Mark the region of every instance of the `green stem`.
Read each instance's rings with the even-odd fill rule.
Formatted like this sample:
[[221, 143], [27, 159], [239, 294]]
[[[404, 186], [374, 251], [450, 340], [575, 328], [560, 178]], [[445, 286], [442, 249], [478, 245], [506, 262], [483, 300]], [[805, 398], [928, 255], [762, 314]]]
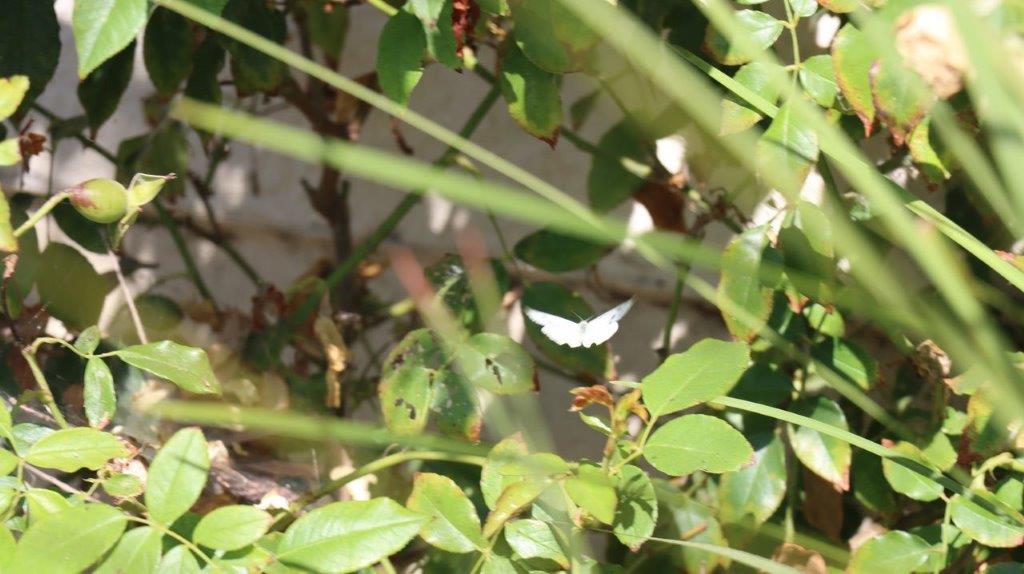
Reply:
[[671, 352], [671, 337], [672, 329], [675, 324], [677, 319], [682, 296], [686, 281], [690, 268], [689, 264], [681, 264], [678, 272], [668, 315], [664, 329], [662, 340], [662, 346], [659, 352], [663, 361]]
[[63, 429], [70, 427], [56, 404], [53, 394], [43, 373], [37, 363], [33, 347], [22, 348], [22, 354], [29, 366], [36, 383], [39, 387], [42, 394], [42, 400], [44, 404], [50, 412], [59, 426]]
[[187, 274], [205, 300], [209, 301], [215, 311], [219, 313], [217, 305], [194, 260], [175, 220], [170, 215], [162, 203], [162, 199], [158, 197], [152, 202], [159, 215], [161, 222], [167, 229], [177, 249], [186, 268]]
[[62, 191], [53, 195], [36, 210], [25, 222], [14, 231], [14, 237], [19, 237], [32, 228], [42, 219], [48, 214], [61, 202], [70, 197], [70, 192], [66, 191]]

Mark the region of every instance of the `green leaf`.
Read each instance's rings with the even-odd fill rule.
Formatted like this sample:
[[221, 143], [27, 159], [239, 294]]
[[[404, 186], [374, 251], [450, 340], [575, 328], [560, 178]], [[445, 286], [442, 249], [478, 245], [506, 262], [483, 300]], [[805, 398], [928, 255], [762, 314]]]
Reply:
[[510, 114], [522, 128], [532, 135], [553, 146], [557, 142], [559, 130], [563, 117], [559, 77], [536, 66], [512, 43], [501, 59], [500, 73], [501, 77], [501, 90]]
[[1005, 447], [1009, 439], [1009, 432], [1007, 427], [1000, 417], [996, 415], [993, 404], [985, 392], [978, 392], [970, 397], [967, 407], [968, 423], [965, 429], [968, 451], [984, 458], [993, 456], [1002, 451]]
[[654, 417], [676, 412], [727, 394], [747, 368], [749, 361], [749, 349], [745, 344], [714, 339], [704, 339], [691, 347], [686, 352], [675, 354], [667, 358], [657, 369], [642, 379], [642, 388], [644, 403]]
[[287, 565], [316, 571], [351, 572], [375, 563], [403, 548], [420, 530], [429, 518], [408, 510], [390, 499], [378, 498], [367, 501], [349, 501], [332, 503], [314, 510], [303, 516], [290, 526], [278, 543], [276, 554], [279, 560]]
[[8, 450], [4, 449], [0, 449], [0, 476], [6, 476], [12, 473], [17, 467], [20, 459], [15, 454]]
[[613, 126], [597, 142], [598, 153], [593, 154], [591, 166], [587, 180], [587, 190], [589, 202], [595, 211], [603, 213], [609, 211], [631, 197], [636, 190], [640, 187], [651, 170], [650, 165], [653, 160], [651, 148], [628, 123], [622, 122]]
[[[804, 307], [803, 314], [807, 320], [808, 325], [817, 332], [827, 336], [840, 338], [845, 335], [845, 323], [842, 315], [837, 309], [826, 307], [817, 303], [813, 303]], [[874, 366], [874, 360], [869, 361]]]
[[185, 546], [179, 545], [166, 552], [160, 561], [155, 574], [198, 574], [202, 571], [195, 557], [189, 549]]
[[[762, 97], [766, 101], [773, 104], [777, 101], [779, 95], [780, 83], [786, 76], [785, 70], [780, 65], [758, 62], [752, 62], [742, 66], [733, 77], [736, 82]], [[758, 111], [735, 95], [730, 94], [722, 100], [722, 117], [719, 135], [723, 136], [741, 132], [756, 125], [763, 117]]]
[[550, 485], [550, 481], [542, 479], [531, 479], [513, 482], [506, 487], [495, 502], [493, 510], [488, 515], [483, 527], [483, 534], [485, 538], [491, 538], [512, 518], [520, 513], [533, 503]]
[[785, 448], [781, 438], [777, 433], [758, 433], [749, 438], [755, 450], [753, 463], [737, 471], [724, 474], [721, 479], [718, 490], [719, 516], [724, 523], [741, 523], [746, 516], [752, 516], [755, 524], [760, 525], [769, 519], [781, 505], [786, 493], [786, 477]]
[[952, 521], [962, 531], [972, 539], [983, 545], [999, 548], [1015, 548], [1024, 543], [1024, 530], [1016, 523], [1004, 517], [994, 513], [973, 501], [960, 495], [954, 495], [949, 503], [949, 510]]
[[848, 574], [873, 574], [883, 572], [894, 574], [909, 573], [914, 571], [926, 562], [931, 548], [929, 544], [919, 537], [902, 531], [891, 531], [871, 539], [859, 547], [852, 555], [847, 570]]
[[517, 242], [513, 250], [517, 258], [537, 268], [554, 273], [562, 273], [586, 268], [596, 263], [608, 253], [609, 249], [606, 245], [544, 229], [526, 236]]
[[23, 114], [47, 86], [59, 62], [61, 49], [60, 30], [53, 3], [34, 0], [5, 0], [3, 9], [4, 16], [0, 20], [0, 77], [23, 75], [29, 78], [29, 89], [18, 108]]
[[871, 512], [880, 515], [884, 518], [896, 516], [898, 509], [894, 494], [883, 476], [882, 459], [875, 455], [858, 449], [854, 451], [852, 459], [851, 472], [852, 491], [856, 500]]
[[705, 415], [694, 414], [679, 417], [660, 427], [652, 434], [644, 447], [644, 456], [653, 467], [672, 476], [683, 476], [699, 470], [711, 473], [720, 473], [737, 470], [751, 461], [754, 453], [752, 447], [742, 435], [727, 423], [717, 418]]
[[443, 65], [451, 69], [458, 69], [461, 65], [461, 61], [456, 54], [456, 44], [452, 24], [453, 0], [409, 0], [406, 9], [411, 9], [422, 23], [428, 51], [434, 59]]
[[15, 452], [24, 457], [32, 446], [41, 439], [55, 432], [53, 429], [30, 423], [20, 423], [12, 426], [10, 439]]
[[0, 141], [0, 167], [5, 166], [10, 166], [15, 165], [22, 161], [19, 138], [13, 137]]
[[784, 261], [787, 268], [787, 276], [799, 292], [823, 304], [830, 304], [835, 296], [835, 258], [834, 243], [831, 223], [826, 215], [815, 205], [805, 201], [800, 201], [793, 216], [779, 232], [778, 245], [783, 254]]
[[7, 569], [14, 557], [16, 550], [16, 542], [9, 528], [0, 524], [0, 568]]
[[484, 12], [495, 15], [508, 15], [510, 11], [507, 0], [478, 0], [478, 5]]
[[402, 349], [407, 349], [405, 341], [421, 338], [434, 344], [432, 336], [425, 328], [408, 334], [400, 345], [390, 355], [386, 365], [395, 365], [398, 357], [402, 358], [401, 366], [396, 368], [387, 368], [382, 375], [378, 390], [383, 418], [388, 429], [399, 434], [413, 434], [423, 431], [428, 421], [433, 395], [433, 390], [436, 380], [442, 376], [439, 371], [424, 365], [422, 355], [401, 353]]
[[509, 521], [504, 530], [504, 536], [506, 541], [519, 557], [527, 559], [542, 559], [554, 561], [562, 568], [569, 568], [569, 562], [548, 524], [539, 520], [531, 519]]
[[336, 4], [330, 0], [311, 0], [306, 7], [306, 22], [309, 29], [310, 38], [314, 44], [320, 47], [328, 57], [338, 61], [345, 42], [349, 25], [349, 11], [345, 6]]
[[767, 321], [771, 313], [773, 300], [772, 289], [764, 286], [761, 267], [764, 251], [769, 245], [766, 226], [758, 226], [743, 231], [730, 242], [723, 252], [721, 262], [721, 276], [717, 290], [719, 300], [729, 302], [757, 321], [752, 326], [726, 310], [728, 306], [720, 304], [726, 325], [732, 335], [740, 340], [751, 341]]
[[124, 534], [110, 555], [101, 564], [96, 570], [96, 574], [116, 574], [137, 572], [142, 573], [153, 572], [160, 560], [162, 535], [159, 531], [147, 526], [131, 529]]
[[[231, 67], [236, 89], [244, 94], [260, 91], [273, 91], [287, 76], [285, 64], [247, 45], [226, 36], [220, 36], [220, 40], [232, 57]], [[224, 18], [244, 28], [276, 43], [284, 43], [286, 36], [286, 24], [284, 14], [262, 0], [230, 0], [225, 7], [223, 13]]]
[[536, 367], [532, 358], [521, 346], [507, 336], [494, 333], [477, 333], [457, 346], [455, 366], [473, 386], [501, 395], [509, 395], [520, 394], [537, 390], [537, 378]]
[[846, 24], [838, 33], [832, 43], [831, 51], [837, 84], [841, 92], [862, 121], [866, 138], [871, 135], [876, 112], [869, 77], [870, 69], [877, 56], [871, 41], [866, 35], [851, 24]]
[[7, 252], [9, 253], [18, 251], [18, 240], [14, 235], [10, 215], [10, 208], [6, 197], [0, 189], [0, 252]]
[[59, 430], [40, 439], [29, 448], [25, 456], [26, 462], [35, 466], [56, 469], [66, 472], [72, 472], [82, 468], [97, 470], [111, 459], [127, 455], [127, 449], [114, 435], [91, 428], [78, 427]]
[[653, 483], [646, 472], [633, 465], [624, 465], [617, 476], [616, 493], [618, 500], [612, 525], [613, 531], [619, 541], [635, 552], [653, 532], [658, 521], [658, 503]]
[[[942, 495], [943, 489], [941, 485], [915, 472], [896, 462], [887, 458], [882, 460], [883, 475], [894, 490], [912, 499], [926, 502], [936, 500]], [[899, 442], [889, 447], [904, 456], [915, 461], [920, 462], [923, 458], [918, 448], [910, 443]]]
[[107, 552], [121, 536], [127, 521], [126, 517], [119, 509], [103, 504], [87, 503], [69, 508], [31, 525], [19, 540], [13, 561], [5, 571], [14, 574], [35, 574], [41, 572], [76, 572], [84, 570]]
[[403, 105], [408, 105], [410, 96], [423, 74], [422, 56], [426, 48], [426, 40], [421, 23], [414, 15], [404, 11], [399, 11], [389, 19], [382, 30], [378, 44], [378, 50], [376, 66], [379, 84], [383, 93], [393, 100]]
[[950, 169], [952, 161], [948, 154], [941, 146], [941, 142], [932, 138], [932, 133], [930, 129], [930, 117], [925, 116], [916, 126], [911, 133], [907, 141], [908, 148], [915, 163], [928, 180], [934, 183], [940, 183], [948, 179], [952, 176]]
[[143, 49], [144, 63], [150, 78], [158, 93], [169, 96], [175, 93], [193, 69], [193, 52], [192, 31], [188, 22], [182, 15], [162, 7], [157, 7], [153, 12], [145, 29]]
[[135, 345], [114, 351], [113, 354], [129, 364], [144, 370], [154, 375], [168, 380], [186, 391], [199, 394], [220, 394], [220, 385], [213, 371], [205, 351], [170, 341], [161, 341], [142, 345]]
[[559, 74], [583, 70], [587, 64], [590, 49], [599, 41], [599, 36], [577, 17], [573, 11], [564, 7], [559, 0], [508, 0], [515, 26], [513, 36], [517, 46], [534, 64], [552, 73]]
[[9, 117], [18, 109], [25, 97], [30, 87], [30, 82], [28, 77], [24, 75], [16, 75], [8, 78], [0, 78], [0, 121], [6, 120]]
[[777, 405], [789, 399], [792, 393], [792, 378], [775, 366], [759, 362], [755, 362], [740, 378], [735, 387], [729, 392], [729, 396], [766, 405]]
[[742, 10], [735, 13], [735, 18], [745, 31], [748, 49], [733, 45], [720, 33], [713, 26], [709, 26], [706, 33], [703, 48], [718, 62], [725, 65], [734, 66], [746, 63], [752, 60], [757, 54], [773, 45], [784, 29], [784, 23], [764, 12], [757, 10]]
[[0, 167], [5, 166], [10, 166], [15, 165], [22, 161], [19, 138], [13, 137], [0, 141]]
[[759, 173], [772, 173], [794, 192], [798, 192], [818, 157], [819, 153], [817, 134], [794, 116], [791, 108], [792, 104], [788, 101], [782, 106], [757, 144], [757, 159]]
[[143, 492], [144, 486], [141, 479], [136, 475], [124, 473], [118, 473], [111, 475], [103, 480], [102, 485], [104, 491], [111, 496], [118, 498], [125, 498], [137, 496]]
[[420, 536], [431, 545], [449, 552], [464, 553], [483, 550], [488, 546], [481, 533], [481, 524], [473, 504], [462, 489], [451, 479], [442, 475], [431, 473], [419, 473], [415, 478], [412, 491], [406, 504], [410, 510], [432, 518], [420, 529]]
[[80, 78], [85, 78], [111, 57], [120, 52], [133, 41], [145, 23], [148, 9], [146, 0], [76, 0], [72, 16], [72, 24], [78, 57], [78, 74]]
[[192, 541], [207, 548], [227, 551], [239, 549], [254, 543], [265, 534], [273, 522], [273, 517], [265, 511], [251, 506], [239, 505], [228, 505], [216, 509], [205, 515], [196, 526], [192, 534]]
[[811, 17], [818, 9], [818, 3], [814, 0], [786, 0], [790, 5], [794, 15], [803, 18]]
[[115, 54], [94, 70], [80, 82], [77, 91], [78, 98], [86, 114], [93, 138], [100, 128], [115, 112], [121, 99], [131, 80], [133, 70], [135, 49], [136, 45], [134, 41]]
[[[807, 427], [788, 425], [788, 432], [790, 443], [798, 459], [810, 470], [842, 491], [849, 490], [849, 472], [852, 455], [850, 444]], [[787, 410], [844, 430], [849, 430], [845, 416], [837, 403], [825, 397], [818, 396], [802, 399], [791, 404]]]
[[861, 0], [818, 0], [819, 3], [828, 10], [835, 13], [847, 13], [852, 12], [861, 6]]
[[[711, 509], [685, 495], [674, 488], [667, 492], [663, 484], [658, 490], [658, 500], [664, 505], [661, 511], [662, 519], [655, 534], [661, 538], [678, 539], [685, 536], [690, 541], [712, 546], [728, 547], [729, 543], [722, 532], [722, 528]], [[672, 563], [681, 565], [685, 572], [713, 572], [719, 564], [724, 567], [727, 563], [725, 558], [701, 549], [682, 547], [674, 547]]]
[[576, 473], [565, 481], [564, 486], [567, 493], [574, 502], [593, 516], [605, 524], [611, 524], [614, 520], [617, 501], [615, 489], [616, 481], [605, 473], [598, 465], [582, 462]]
[[831, 108], [835, 103], [839, 88], [836, 80], [834, 67], [831, 55], [819, 55], [808, 58], [800, 64], [799, 79], [805, 91], [816, 103], [825, 108]]
[[30, 488], [25, 493], [25, 499], [27, 506], [29, 523], [32, 524], [38, 521], [43, 520], [60, 512], [72, 506], [67, 499], [55, 491], [37, 488]]
[[[492, 318], [480, 315], [488, 310], [481, 309], [474, 292], [472, 282], [476, 278], [471, 276], [464, 261], [457, 255], [450, 254], [443, 257], [425, 270], [427, 278], [435, 288], [438, 295], [462, 325], [472, 332], [485, 330], [485, 323]], [[505, 266], [498, 259], [490, 259], [489, 269], [492, 274], [498, 296], [505, 293], [509, 288], [509, 277]]]
[[826, 365], [864, 390], [868, 390], [872, 388], [877, 380], [877, 364], [873, 357], [864, 349], [852, 341], [834, 337], [830, 337], [814, 345], [811, 350], [811, 354], [814, 359]]
[[90, 425], [96, 428], [104, 428], [112, 419], [116, 410], [116, 397], [112, 375], [110, 369], [102, 359], [92, 357], [87, 362], [84, 377], [84, 404], [86, 415]]
[[219, 76], [225, 62], [225, 50], [221, 47], [216, 38], [211, 36], [207, 38], [196, 48], [191, 72], [186, 83], [185, 95], [196, 100], [210, 103], [219, 104], [222, 98], [222, 92], [219, 81]]
[[197, 428], [184, 428], [175, 433], [156, 454], [149, 468], [145, 496], [145, 503], [151, 518], [160, 524], [169, 525], [187, 511], [198, 499], [205, 485], [210, 464], [206, 441], [201, 430]]
[[[85, 257], [68, 245], [51, 242], [41, 255], [39, 265], [36, 271], [36, 284], [41, 299], [46, 306], [48, 314], [59, 319], [72, 329], [82, 329], [97, 323], [106, 296], [114, 285], [108, 275], [98, 275]], [[68, 282], [67, 277], [75, 277], [74, 282]]]
[[503, 491], [512, 483], [525, 480], [524, 475], [517, 475], [507, 474], [502, 471], [505, 466], [520, 459], [528, 454], [527, 447], [521, 436], [517, 434], [500, 441], [492, 448], [481, 470], [480, 486], [482, 495], [487, 506], [493, 509], [497, 500]]
[[924, 117], [934, 100], [934, 96], [926, 89], [916, 90], [923, 85], [923, 80], [897, 60], [888, 58], [882, 58], [875, 61], [869, 71], [869, 77], [874, 105], [880, 120], [889, 130], [897, 147], [903, 145], [915, 127]]
[[97, 325], [93, 325], [85, 329], [79, 334], [74, 343], [74, 348], [80, 353], [87, 355], [94, 353], [98, 347], [102, 339], [102, 334]]

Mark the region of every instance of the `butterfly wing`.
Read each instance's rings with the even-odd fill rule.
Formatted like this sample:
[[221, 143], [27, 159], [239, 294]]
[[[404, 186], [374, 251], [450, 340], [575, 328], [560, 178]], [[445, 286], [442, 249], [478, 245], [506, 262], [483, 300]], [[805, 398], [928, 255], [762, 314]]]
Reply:
[[558, 316], [525, 307], [524, 312], [530, 319], [541, 327], [541, 332], [555, 343], [561, 345], [566, 345], [572, 348], [580, 347], [583, 343], [582, 332], [580, 324]]
[[587, 322], [582, 337], [582, 345], [588, 348], [594, 345], [598, 345], [603, 343], [610, 339], [617, 331], [619, 327], [619, 321], [630, 309], [635, 301], [631, 297], [630, 299], [606, 312], [592, 319]]

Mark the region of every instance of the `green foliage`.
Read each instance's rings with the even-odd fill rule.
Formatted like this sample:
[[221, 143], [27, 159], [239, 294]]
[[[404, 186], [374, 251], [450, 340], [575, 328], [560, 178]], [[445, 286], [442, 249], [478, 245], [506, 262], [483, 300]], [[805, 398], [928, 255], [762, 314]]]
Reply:
[[[860, 572], [1017, 571], [1024, 531], [1020, 414], [1024, 406], [1016, 290], [1024, 289], [1020, 251], [1024, 123], [1014, 65], [1024, 31], [1015, 4], [787, 0], [691, 1], [442, 0], [372, 1], [359, 8], [325, 0], [76, 0], [71, 17], [82, 117], [58, 118], [42, 101], [61, 51], [59, 23], [50, 2], [8, 0], [0, 24], [0, 176], [29, 186], [0, 200], [0, 248], [4, 253], [0, 430], [0, 572], [398, 571], [450, 572], [831, 571]], [[337, 259], [290, 285], [271, 285], [233, 246], [231, 228], [217, 221], [220, 168], [246, 143], [323, 165], [321, 176], [275, 192], [307, 197], [333, 233]], [[421, 270], [400, 253], [391, 266], [412, 297], [377, 287], [379, 244], [407, 238], [398, 227], [419, 199], [411, 194], [377, 228], [357, 224], [363, 200], [353, 183], [363, 178], [410, 192], [435, 194], [486, 212], [496, 229], [495, 243], [465, 231], [450, 254]], [[557, 345], [526, 314], [523, 342], [502, 324], [516, 304], [578, 322], [596, 315], [584, 293], [619, 299], [623, 286], [600, 264], [613, 251], [659, 275], [649, 284], [630, 283], [645, 317], [589, 349]], [[471, 140], [479, 127], [517, 126], [478, 141], [542, 140], [584, 153], [586, 204]], [[458, 135], [409, 107], [423, 75], [437, 73], [431, 89], [486, 93]], [[66, 190], [40, 188], [35, 155], [50, 154], [51, 181], [65, 180], [58, 147], [80, 143], [111, 161], [109, 172]], [[225, 253], [254, 284], [256, 296], [218, 301], [192, 251], [193, 234]], [[178, 304], [164, 289], [180, 276], [125, 235], [139, 225], [165, 227], [200, 301]], [[542, 426], [556, 412], [559, 379], [575, 381], [565, 399], [599, 448], [579, 439], [586, 458], [562, 459]], [[141, 106], [149, 129], [114, 143], [92, 139], [103, 125]], [[375, 45], [348, 41], [349, 21], [377, 10], [387, 19]], [[447, 148], [431, 167], [422, 162], [397, 122], [405, 122]], [[357, 141], [387, 114], [403, 159]], [[143, 62], [156, 94], [126, 102], [140, 32]], [[827, 13], [849, 15], [827, 50], [807, 45]], [[304, 482], [250, 475], [283, 460], [314, 469]], [[658, 333], [648, 355], [620, 343], [651, 318]], [[298, 112], [305, 121], [283, 125], [220, 107], [237, 110]], [[620, 216], [647, 210], [655, 230], [637, 234]], [[886, 529], [848, 552], [847, 544], [867, 520]], [[348, 78], [365, 50], [377, 53], [372, 72]], [[500, 97], [514, 123], [493, 123], [487, 113]], [[531, 226], [506, 245], [504, 217]], [[586, 553], [597, 535], [611, 543], [600, 561]], [[206, 207], [204, 219], [191, 219], [192, 191]], [[574, 163], [556, 181], [584, 183]], [[618, 360], [641, 381], [618, 380]], [[61, 233], [34, 231], [51, 218]], [[156, 281], [132, 277], [145, 266]], [[355, 245], [353, 229], [372, 229]]]

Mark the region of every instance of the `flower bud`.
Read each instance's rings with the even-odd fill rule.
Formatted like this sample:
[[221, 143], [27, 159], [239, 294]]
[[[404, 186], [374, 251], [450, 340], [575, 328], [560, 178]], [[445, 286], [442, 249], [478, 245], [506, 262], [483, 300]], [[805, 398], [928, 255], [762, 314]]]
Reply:
[[111, 223], [117, 221], [125, 215], [127, 207], [127, 192], [121, 184], [111, 179], [98, 178], [84, 182], [69, 190], [71, 203], [78, 212], [89, 220], [99, 223]]

